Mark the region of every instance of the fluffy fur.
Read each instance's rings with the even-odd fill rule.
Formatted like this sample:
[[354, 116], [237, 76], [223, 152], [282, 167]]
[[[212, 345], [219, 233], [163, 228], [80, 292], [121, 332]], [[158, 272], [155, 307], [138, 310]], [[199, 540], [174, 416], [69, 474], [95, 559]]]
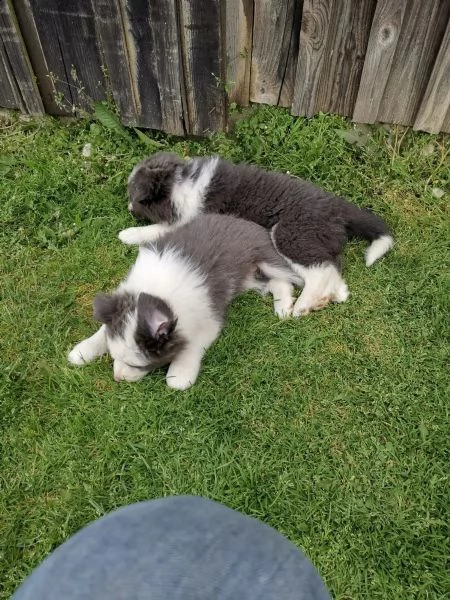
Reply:
[[301, 280], [274, 249], [268, 231], [254, 223], [226, 215], [205, 215], [160, 237], [153, 244], [141, 247], [136, 262], [127, 277], [113, 294], [99, 294], [94, 300], [94, 317], [103, 324], [94, 335], [76, 345], [68, 357], [71, 363], [81, 365], [108, 351], [114, 360], [114, 379], [119, 380], [136, 381], [155, 368], [170, 364], [167, 375], [167, 385], [177, 389], [186, 389], [196, 381], [204, 351], [217, 339], [223, 325], [228, 304], [242, 291], [252, 289], [273, 294], [275, 312], [281, 317], [289, 316], [293, 308], [292, 284], [301, 284]]
[[348, 289], [340, 273], [340, 256], [343, 246], [349, 238], [358, 237], [366, 239], [371, 243], [366, 253], [367, 267], [387, 252], [393, 246], [393, 239], [384, 221], [368, 210], [364, 210], [305, 181], [281, 173], [267, 172], [257, 167], [244, 164], [235, 165], [216, 157], [183, 160], [175, 154], [159, 153], [144, 160], [133, 169], [128, 182], [130, 211], [138, 218], [153, 221], [154, 225], [126, 229], [118, 235], [124, 243], [139, 244], [154, 240], [159, 236], [205, 212], [232, 214], [257, 223], [271, 232], [273, 243], [279, 253], [288, 260], [294, 270], [304, 282], [304, 288], [294, 308], [294, 315], [302, 315], [326, 305], [331, 301], [342, 302], [348, 298]]

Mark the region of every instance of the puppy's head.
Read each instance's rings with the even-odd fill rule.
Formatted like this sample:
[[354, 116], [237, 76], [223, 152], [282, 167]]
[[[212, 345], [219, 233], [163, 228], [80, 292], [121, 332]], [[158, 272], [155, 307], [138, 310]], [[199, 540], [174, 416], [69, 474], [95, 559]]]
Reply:
[[129, 211], [138, 218], [158, 223], [162, 222], [171, 223], [175, 217], [170, 197], [177, 171], [183, 166], [184, 162], [178, 155], [171, 153], [158, 153], [142, 161], [134, 167], [128, 179]]
[[185, 341], [176, 330], [177, 320], [168, 304], [159, 298], [142, 292], [138, 297], [127, 293], [117, 292], [112, 294], [98, 294], [94, 301], [94, 315], [97, 320], [106, 325], [106, 331], [108, 350], [114, 361], [114, 376], [115, 380], [137, 381], [156, 368], [169, 364], [185, 345]]

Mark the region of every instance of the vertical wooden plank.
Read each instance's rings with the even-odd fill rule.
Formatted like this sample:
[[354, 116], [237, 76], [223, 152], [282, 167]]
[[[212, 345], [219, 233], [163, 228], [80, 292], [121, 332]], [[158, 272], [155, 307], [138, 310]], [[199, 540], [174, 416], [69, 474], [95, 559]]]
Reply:
[[160, 0], [156, 1], [140, 0], [121, 0], [124, 8], [122, 14], [124, 21], [124, 28], [136, 108], [137, 124], [144, 127], [160, 129], [172, 134], [183, 135], [184, 129], [180, 74], [181, 70], [176, 8], [175, 0]]
[[211, 131], [220, 130], [225, 126], [226, 118], [225, 87], [225, 67], [223, 58], [225, 53], [223, 32], [221, 25], [222, 11], [221, 0], [208, 0], [207, 6], [202, 0], [179, 0], [180, 15], [180, 28], [182, 43], [184, 78], [188, 119], [188, 129], [190, 133], [201, 135]]
[[292, 114], [312, 116], [319, 111], [332, 112], [347, 116], [351, 115], [356, 101], [376, 0], [361, 0], [356, 3], [351, 0], [304, 0], [300, 40], [300, 45]]
[[450, 0], [429, 0], [425, 3], [421, 0], [410, 0], [406, 9], [394, 59], [378, 113], [377, 121], [412, 125], [418, 109], [443, 36], [450, 12]]
[[20, 99], [16, 98], [17, 90], [13, 86], [14, 84], [11, 80], [11, 75], [5, 54], [3, 45], [0, 40], [0, 107], [10, 109], [20, 109]]
[[162, 129], [162, 117], [161, 102], [158, 87], [154, 37], [150, 24], [149, 3], [145, 0], [122, 0], [124, 9], [122, 14], [124, 22], [124, 28], [128, 52], [130, 69], [133, 81], [137, 116], [139, 125], [156, 129]]
[[63, 92], [58, 89], [49, 76], [50, 69], [46, 61], [46, 57], [43, 49], [30, 4], [30, 0], [14, 0], [14, 8], [22, 36], [26, 45], [29, 57], [33, 70], [36, 75], [36, 81], [46, 112], [56, 115], [62, 115], [67, 114], [67, 110], [60, 106], [56, 99], [57, 94]]
[[298, 38], [295, 34], [299, 28], [300, 11], [298, 0], [260, 0], [254, 4], [253, 37], [250, 89], [250, 101], [275, 105], [279, 104], [288, 105], [292, 102], [293, 83], [286, 82], [283, 93], [283, 97], [281, 98], [283, 83], [287, 75], [293, 77], [292, 62], [296, 63], [298, 48]]
[[227, 87], [229, 100], [241, 106], [248, 106], [249, 102], [250, 76], [252, 48], [253, 8], [253, 0], [226, 0], [226, 47], [227, 69]]
[[180, 49], [180, 42], [178, 28], [178, 20], [175, 0], [160, 0], [150, 3], [150, 16], [154, 41], [155, 59], [162, 118], [162, 130], [172, 134], [181, 135], [185, 133], [182, 98], [182, 69]]
[[[40, 59], [40, 67], [46, 71], [37, 73], [41, 80], [51, 77], [55, 94], [63, 98], [65, 107], [59, 107], [58, 112], [74, 111], [79, 108], [89, 109], [92, 101], [105, 99], [105, 90], [101, 58], [97, 42], [94, 16], [90, 0], [72, 0], [64, 3], [57, 0], [25, 0], [22, 5], [26, 20], [34, 22], [32, 26], [38, 38], [39, 50], [43, 55]], [[53, 109], [51, 101], [48, 108]]]
[[379, 110], [387, 83], [399, 39], [406, 8], [409, 0], [398, 0], [394, 2], [390, 0], [378, 0], [372, 25], [361, 79], [353, 116], [353, 120], [357, 122], [374, 123], [377, 119]]
[[127, 125], [137, 125], [137, 115], [132, 78], [129, 67], [128, 54], [122, 20], [121, 7], [118, 0], [93, 0], [92, 4], [94, 12], [97, 31], [101, 44], [102, 55], [107, 71], [107, 79], [110, 86], [114, 101], [119, 110], [122, 122]]
[[285, 73], [283, 79], [278, 105], [284, 107], [291, 107], [294, 97], [296, 72], [298, 60], [301, 22], [303, 0], [298, 0], [294, 2], [294, 11], [287, 59]]
[[437, 133], [441, 131], [450, 131], [450, 20], [448, 20], [445, 34], [438, 54], [423, 98], [414, 124], [414, 129], [427, 131], [431, 133]]
[[12, 93], [15, 98], [17, 108], [35, 115], [40, 115], [44, 113], [44, 109], [35, 80], [34, 76], [13, 10], [9, 0], [1, 0], [0, 5], [0, 35], [2, 47], [2, 75], [6, 77], [4, 94]]

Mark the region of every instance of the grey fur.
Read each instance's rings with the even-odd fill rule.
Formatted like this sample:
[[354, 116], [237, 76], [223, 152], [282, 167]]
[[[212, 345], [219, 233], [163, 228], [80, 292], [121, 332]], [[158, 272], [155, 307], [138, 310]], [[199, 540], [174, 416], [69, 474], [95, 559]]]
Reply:
[[270, 278], [264, 271], [263, 262], [283, 271], [286, 279], [301, 285], [301, 281], [292, 271], [284, 259], [275, 251], [268, 231], [255, 223], [227, 215], [206, 214], [198, 217], [186, 225], [173, 230], [148, 247], [162, 253], [170, 248], [174, 248], [187, 258], [192, 265], [204, 274], [213, 309], [220, 320], [224, 319], [226, 308], [230, 301], [245, 289], [245, 282], [250, 275], [262, 282]]
[[[252, 221], [269, 230], [273, 229], [273, 241], [279, 252], [295, 263], [306, 267], [324, 263], [331, 263], [339, 267], [339, 256], [347, 239], [357, 237], [373, 241], [384, 235], [390, 235], [388, 228], [382, 219], [368, 210], [361, 209], [345, 200], [317, 187], [306, 181], [276, 172], [268, 172], [254, 166], [243, 164], [236, 165], [220, 159], [204, 197], [202, 211], [207, 212], [230, 214]], [[138, 164], [130, 180], [128, 189], [131, 202], [131, 211], [139, 218], [155, 222], [176, 223], [180, 217], [171, 203], [171, 191], [175, 181], [198, 177], [199, 170], [209, 159], [197, 158], [183, 162], [178, 156], [170, 154], [155, 154]], [[159, 191], [156, 195], [152, 191], [155, 185]]]
[[[227, 306], [239, 294], [247, 289], [264, 290], [264, 281], [273, 277], [273, 273], [269, 273], [270, 268], [278, 270], [276, 276], [292, 283], [302, 284], [301, 279], [292, 271], [287, 263], [276, 251], [271, 241], [269, 232], [257, 224], [227, 215], [208, 214], [200, 216], [188, 224], [172, 230], [153, 244], [146, 246], [146, 250], [163, 258], [165, 253], [178, 255], [186, 271], [194, 270], [204, 282], [205, 306], [213, 309], [215, 326], [221, 326], [225, 320]], [[124, 342], [127, 334], [127, 325], [135, 320], [136, 327], [132, 334], [139, 353], [139, 365], [126, 363], [129, 367], [149, 371], [172, 362], [192, 341], [185, 338], [177, 327], [179, 315], [175, 314], [169, 299], [163, 299], [147, 293], [131, 293], [126, 289], [126, 281], [112, 294], [98, 294], [94, 301], [94, 317], [106, 326], [106, 334], [108, 339]], [[179, 287], [178, 298], [183, 296], [183, 288]]]

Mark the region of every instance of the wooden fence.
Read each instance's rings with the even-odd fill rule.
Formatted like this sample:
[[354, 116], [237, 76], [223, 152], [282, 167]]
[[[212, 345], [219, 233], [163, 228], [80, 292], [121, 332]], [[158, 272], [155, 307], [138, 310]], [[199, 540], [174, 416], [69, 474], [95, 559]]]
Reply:
[[227, 101], [246, 106], [250, 102], [291, 107], [292, 114], [312, 116], [320, 111], [342, 114], [362, 123], [384, 122], [397, 123], [432, 132], [450, 131], [450, 0], [0, 0], [0, 106], [34, 114], [65, 114], [90, 107], [93, 102], [112, 96], [125, 124], [163, 130], [175, 134], [203, 134], [226, 127]]

